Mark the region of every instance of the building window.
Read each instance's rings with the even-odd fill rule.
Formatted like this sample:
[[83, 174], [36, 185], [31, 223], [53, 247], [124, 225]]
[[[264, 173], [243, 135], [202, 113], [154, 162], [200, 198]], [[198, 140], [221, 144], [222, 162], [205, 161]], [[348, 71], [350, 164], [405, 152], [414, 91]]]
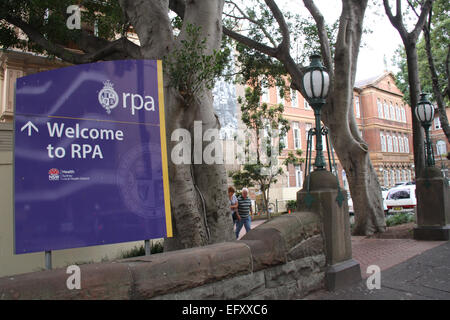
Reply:
[[412, 175], [411, 170], [408, 169], [407, 172], [408, 180], [406, 181], [412, 181]]
[[387, 151], [386, 146], [386, 138], [384, 134], [382, 133], [380, 133], [381, 149], [382, 152], [386, 152]]
[[277, 104], [283, 104], [284, 106], [285, 102], [285, 99], [281, 97], [281, 92], [285, 89], [283, 88], [277, 88], [276, 93], [277, 91]]
[[390, 114], [388, 105], [386, 101], [385, 100], [383, 104], [384, 106], [384, 117], [385, 119], [389, 119], [390, 118]]
[[266, 103], [270, 102], [269, 95], [269, 88], [265, 87], [263, 87], [261, 91], [262, 91], [261, 96], [261, 98], [262, 102], [266, 102]]
[[294, 149], [300, 149], [301, 147], [301, 138], [300, 133], [299, 126], [298, 122], [293, 122], [293, 126], [294, 144]]
[[408, 137], [406, 137], [404, 138], [405, 148], [405, 152], [407, 153], [411, 152], [409, 150], [409, 142]]
[[394, 106], [393, 105], [391, 101], [390, 106], [390, 116], [391, 120], [395, 120], [396, 119]]
[[398, 145], [398, 139], [394, 134], [393, 139], [393, 152], [397, 152], [397, 153], [399, 152]]
[[381, 102], [379, 98], [378, 97], [377, 102], [378, 114], [379, 118], [383, 118], [383, 110]]
[[399, 106], [398, 108], [398, 104], [395, 105], [396, 115], [396, 120], [400, 122], [401, 120], [401, 112]]
[[304, 99], [304, 108], [307, 110], [311, 110], [312, 109], [306, 99]]
[[[288, 132], [290, 131], [286, 132], [284, 136], [280, 137], [280, 143], [283, 145], [282, 148], [284, 150], [288, 148]], [[278, 129], [280, 134], [281, 132], [281, 125], [280, 124]]]
[[357, 118], [360, 118], [361, 114], [360, 116], [360, 104], [359, 97], [355, 97], [355, 113]]
[[391, 185], [394, 186], [396, 182], [395, 181], [395, 174], [394, 170], [390, 170], [391, 181]]
[[389, 152], [393, 152], [392, 137], [389, 135], [387, 135], [387, 151]]
[[442, 140], [438, 140], [436, 144], [436, 149], [437, 155], [446, 155], [447, 153], [446, 142]]
[[296, 107], [294, 108], [298, 107], [297, 92], [296, 90], [292, 90], [291, 88], [290, 93], [291, 103], [291, 107]]
[[407, 174], [406, 170], [403, 169], [402, 172], [403, 175], [402, 180], [405, 182], [409, 181], [407, 179]]
[[406, 152], [405, 151], [403, 138], [400, 135], [398, 138], [399, 147], [399, 151], [402, 153]]
[[406, 123], [406, 114], [405, 109], [402, 105], [401, 110], [401, 114], [402, 122]]
[[[308, 137], [308, 133], [312, 128], [312, 124], [306, 123], [305, 126], [305, 136]], [[314, 150], [315, 146], [314, 141], [314, 137], [312, 140], [311, 150]]]
[[302, 176], [303, 178], [302, 170], [301, 172], [300, 166], [296, 166], [295, 168], [296, 182], [296, 187], [301, 188], [303, 183]]
[[434, 129], [437, 130], [442, 129], [442, 128], [439, 116], [438, 116], [434, 118]]
[[396, 172], [396, 180], [397, 182], [401, 182], [402, 181], [401, 178], [401, 173], [399, 169], [397, 169]]
[[383, 181], [385, 187], [386, 185], [386, 188], [389, 184], [389, 175], [388, 170], [384, 170], [383, 173]]

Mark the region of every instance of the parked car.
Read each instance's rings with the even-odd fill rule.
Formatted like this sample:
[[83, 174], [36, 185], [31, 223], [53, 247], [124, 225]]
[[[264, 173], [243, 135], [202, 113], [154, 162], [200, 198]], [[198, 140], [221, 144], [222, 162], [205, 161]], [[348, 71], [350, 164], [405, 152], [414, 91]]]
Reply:
[[414, 211], [417, 204], [416, 196], [415, 192], [416, 188], [415, 184], [409, 184], [411, 185], [406, 184], [390, 189], [387, 196], [386, 202], [388, 213], [392, 213], [409, 212]]
[[386, 214], [388, 211], [388, 209], [386, 203], [387, 196], [389, 192], [389, 189], [382, 187], [381, 189], [382, 193], [383, 203], [383, 209]]

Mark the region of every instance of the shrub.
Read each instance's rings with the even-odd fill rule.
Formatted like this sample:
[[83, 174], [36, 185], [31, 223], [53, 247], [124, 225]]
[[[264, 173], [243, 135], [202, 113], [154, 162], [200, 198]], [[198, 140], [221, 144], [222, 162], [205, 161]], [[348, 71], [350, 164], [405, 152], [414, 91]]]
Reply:
[[297, 201], [295, 200], [288, 200], [286, 206], [286, 210], [288, 210], [295, 211], [297, 207]]
[[386, 220], [386, 224], [388, 227], [398, 225], [416, 221], [415, 220], [415, 218], [413, 214], [407, 213], [400, 213], [396, 214], [387, 218]]

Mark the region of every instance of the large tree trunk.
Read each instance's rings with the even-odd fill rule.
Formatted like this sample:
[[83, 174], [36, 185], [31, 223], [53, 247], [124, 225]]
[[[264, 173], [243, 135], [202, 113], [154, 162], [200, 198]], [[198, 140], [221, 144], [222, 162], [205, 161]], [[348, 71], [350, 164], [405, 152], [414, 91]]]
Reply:
[[[224, 166], [220, 164], [209, 165], [205, 164], [185, 164], [175, 165], [171, 160], [172, 149], [179, 141], [171, 142], [171, 135], [175, 129], [187, 129], [191, 134], [191, 144], [192, 161], [195, 153], [203, 153], [206, 143], [202, 143], [203, 134], [206, 130], [214, 128], [219, 129], [219, 124], [213, 108], [213, 99], [211, 91], [205, 88], [191, 96], [186, 96], [170, 86], [171, 75], [165, 69], [164, 78], [164, 85], [166, 120], [166, 136], [168, 143], [169, 175], [173, 232], [173, 238], [166, 239], [164, 243], [165, 250], [173, 250], [206, 245], [212, 243], [233, 240], [232, 221], [229, 212], [227, 195], [226, 174]], [[204, 52], [199, 54], [210, 55], [215, 50], [219, 50], [222, 36], [222, 20], [223, 0], [214, 1], [206, 0], [191, 0], [184, 3], [183, 8], [183, 27], [178, 37], [174, 39], [168, 16], [169, 0], [142, 2], [137, 4], [133, 1], [121, 0], [122, 6], [138, 34], [141, 42], [142, 57], [149, 59], [162, 58], [180, 46], [183, 40], [189, 41], [186, 29], [188, 23], [201, 27], [200, 31], [201, 39], [206, 39], [206, 47]], [[197, 140], [194, 134], [194, 121], [201, 121], [202, 131]]]
[[[226, 172], [223, 164], [205, 164], [203, 160], [201, 164], [193, 163], [189, 165], [175, 165], [171, 164], [169, 169], [171, 186], [171, 202], [174, 232], [174, 238], [165, 240], [165, 250], [172, 250], [204, 245], [213, 243], [233, 240], [233, 228], [228, 206]], [[194, 122], [201, 121], [201, 138], [208, 129], [220, 130], [220, 125], [213, 109], [213, 99], [211, 90], [204, 89], [194, 97], [186, 100], [173, 90], [167, 88], [166, 92], [171, 92], [166, 99], [168, 107], [167, 111], [168, 141], [173, 130], [183, 128], [190, 131], [192, 139], [192, 160], [195, 154], [201, 159], [201, 155], [210, 142], [195, 141], [194, 128]], [[214, 50], [219, 50], [222, 36], [221, 17], [223, 6], [223, 1], [196, 0], [190, 1], [186, 4], [183, 18], [184, 26], [177, 41], [185, 40], [185, 28], [188, 22], [199, 26], [202, 37], [206, 38], [206, 46], [205, 55], [212, 54]], [[169, 156], [174, 144], [170, 143]], [[195, 146], [200, 145], [200, 150]]]

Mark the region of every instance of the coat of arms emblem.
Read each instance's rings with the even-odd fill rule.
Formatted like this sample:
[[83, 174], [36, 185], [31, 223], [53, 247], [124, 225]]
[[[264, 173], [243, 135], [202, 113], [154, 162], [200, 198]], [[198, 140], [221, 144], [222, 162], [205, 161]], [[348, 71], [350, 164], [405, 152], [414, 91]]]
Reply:
[[103, 108], [106, 109], [107, 114], [110, 114], [112, 109], [113, 109], [118, 105], [119, 99], [118, 95], [114, 89], [113, 87], [114, 85], [108, 80], [104, 82], [103, 81], [104, 86], [100, 91], [98, 95], [98, 99]]

